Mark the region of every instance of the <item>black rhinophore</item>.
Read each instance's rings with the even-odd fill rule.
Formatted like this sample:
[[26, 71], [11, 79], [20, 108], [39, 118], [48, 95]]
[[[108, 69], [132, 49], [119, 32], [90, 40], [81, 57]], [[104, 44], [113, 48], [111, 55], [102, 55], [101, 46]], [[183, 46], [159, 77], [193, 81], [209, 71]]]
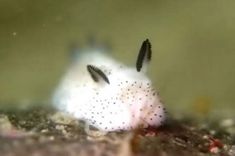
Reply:
[[109, 84], [110, 83], [108, 78], [102, 70], [97, 67], [96, 67], [92, 65], [87, 65], [87, 69], [90, 74], [92, 78], [95, 82], [99, 82], [100, 78], [102, 78], [105, 82]]
[[139, 52], [136, 63], [136, 68], [138, 72], [140, 72], [142, 67], [144, 63], [148, 63], [151, 59], [152, 52], [151, 49], [151, 44], [147, 38], [144, 42], [143, 40], [143, 42]]

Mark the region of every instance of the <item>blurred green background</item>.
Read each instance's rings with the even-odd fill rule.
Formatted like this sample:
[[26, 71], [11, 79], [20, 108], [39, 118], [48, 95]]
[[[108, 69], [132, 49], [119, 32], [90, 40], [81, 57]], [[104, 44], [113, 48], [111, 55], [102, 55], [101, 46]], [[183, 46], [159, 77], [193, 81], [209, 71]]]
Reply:
[[150, 68], [149, 73], [160, 93], [168, 110], [174, 114], [192, 114], [205, 116], [210, 115], [216, 116], [235, 117], [235, 95], [235, 24], [235, 0], [199, 0], [195, 1], [183, 0], [178, 1], [156, 0], [143, 1], [139, 0], [121, 0], [117, 1], [103, 0], [39, 0], [0, 0], [0, 107], [30, 104], [49, 104], [51, 94], [61, 77], [69, 62], [68, 46], [75, 41], [84, 42], [91, 33], [100, 41], [108, 41], [113, 47], [112, 56], [130, 65], [134, 65], [141, 42], [148, 37], [152, 43], [153, 51], [153, 57]]

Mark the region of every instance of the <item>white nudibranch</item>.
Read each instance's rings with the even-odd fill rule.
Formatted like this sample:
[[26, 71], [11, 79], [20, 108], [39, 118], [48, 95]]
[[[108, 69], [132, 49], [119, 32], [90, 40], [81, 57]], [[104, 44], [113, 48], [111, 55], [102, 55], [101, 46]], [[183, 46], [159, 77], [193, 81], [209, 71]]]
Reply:
[[128, 67], [120, 63], [105, 55], [102, 51], [96, 50], [91, 51], [80, 54], [78, 59], [72, 63], [55, 92], [53, 98], [53, 105], [59, 110], [65, 112], [78, 119], [84, 121], [89, 125], [93, 126], [102, 131], [112, 131], [131, 130], [137, 128], [145, 128], [149, 126], [158, 127], [164, 123], [166, 110], [162, 104], [157, 92], [153, 88], [150, 79], [145, 74], [145, 70], [151, 58], [151, 46], [148, 39], [143, 42], [138, 55], [135, 67]]

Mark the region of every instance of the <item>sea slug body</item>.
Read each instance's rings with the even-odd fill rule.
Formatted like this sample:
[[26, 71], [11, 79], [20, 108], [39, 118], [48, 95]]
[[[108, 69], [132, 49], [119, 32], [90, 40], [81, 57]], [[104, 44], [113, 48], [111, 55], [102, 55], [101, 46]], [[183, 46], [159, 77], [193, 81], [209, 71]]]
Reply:
[[84, 121], [88, 124], [102, 131], [113, 131], [130, 130], [141, 127], [141, 128], [145, 128], [149, 126], [153, 126], [157, 127], [163, 124], [165, 120], [165, 109], [161, 102], [157, 91], [153, 89], [150, 79], [145, 74], [146, 67], [151, 59], [151, 46], [148, 39], [143, 42], [138, 55], [135, 67], [128, 67], [114, 60], [98, 49], [94, 49], [79, 55], [79, 58], [74, 61], [63, 78], [56, 90], [53, 97], [53, 105], [59, 110], [67, 113], [80, 120]]

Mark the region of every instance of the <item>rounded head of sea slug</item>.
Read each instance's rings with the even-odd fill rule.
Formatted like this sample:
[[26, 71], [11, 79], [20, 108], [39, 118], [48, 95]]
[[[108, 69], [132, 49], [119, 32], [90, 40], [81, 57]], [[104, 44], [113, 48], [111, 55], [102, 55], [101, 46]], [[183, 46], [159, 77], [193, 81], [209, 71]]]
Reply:
[[[109, 131], [124, 130], [128, 130], [137, 128], [141, 127], [154, 126], [156, 127], [161, 125], [165, 119], [165, 109], [162, 104], [159, 97], [157, 92], [153, 88], [151, 82], [144, 73], [140, 73], [136, 72], [134, 68], [123, 68], [118, 70], [106, 77], [108, 80], [106, 83], [106, 79], [102, 80], [104, 82], [100, 87], [98, 83], [96, 88], [86, 110], [90, 109], [92, 113], [91, 115], [85, 115], [86, 120], [90, 120], [92, 125], [93, 125], [101, 130]], [[89, 112], [86, 113], [89, 114]]]

